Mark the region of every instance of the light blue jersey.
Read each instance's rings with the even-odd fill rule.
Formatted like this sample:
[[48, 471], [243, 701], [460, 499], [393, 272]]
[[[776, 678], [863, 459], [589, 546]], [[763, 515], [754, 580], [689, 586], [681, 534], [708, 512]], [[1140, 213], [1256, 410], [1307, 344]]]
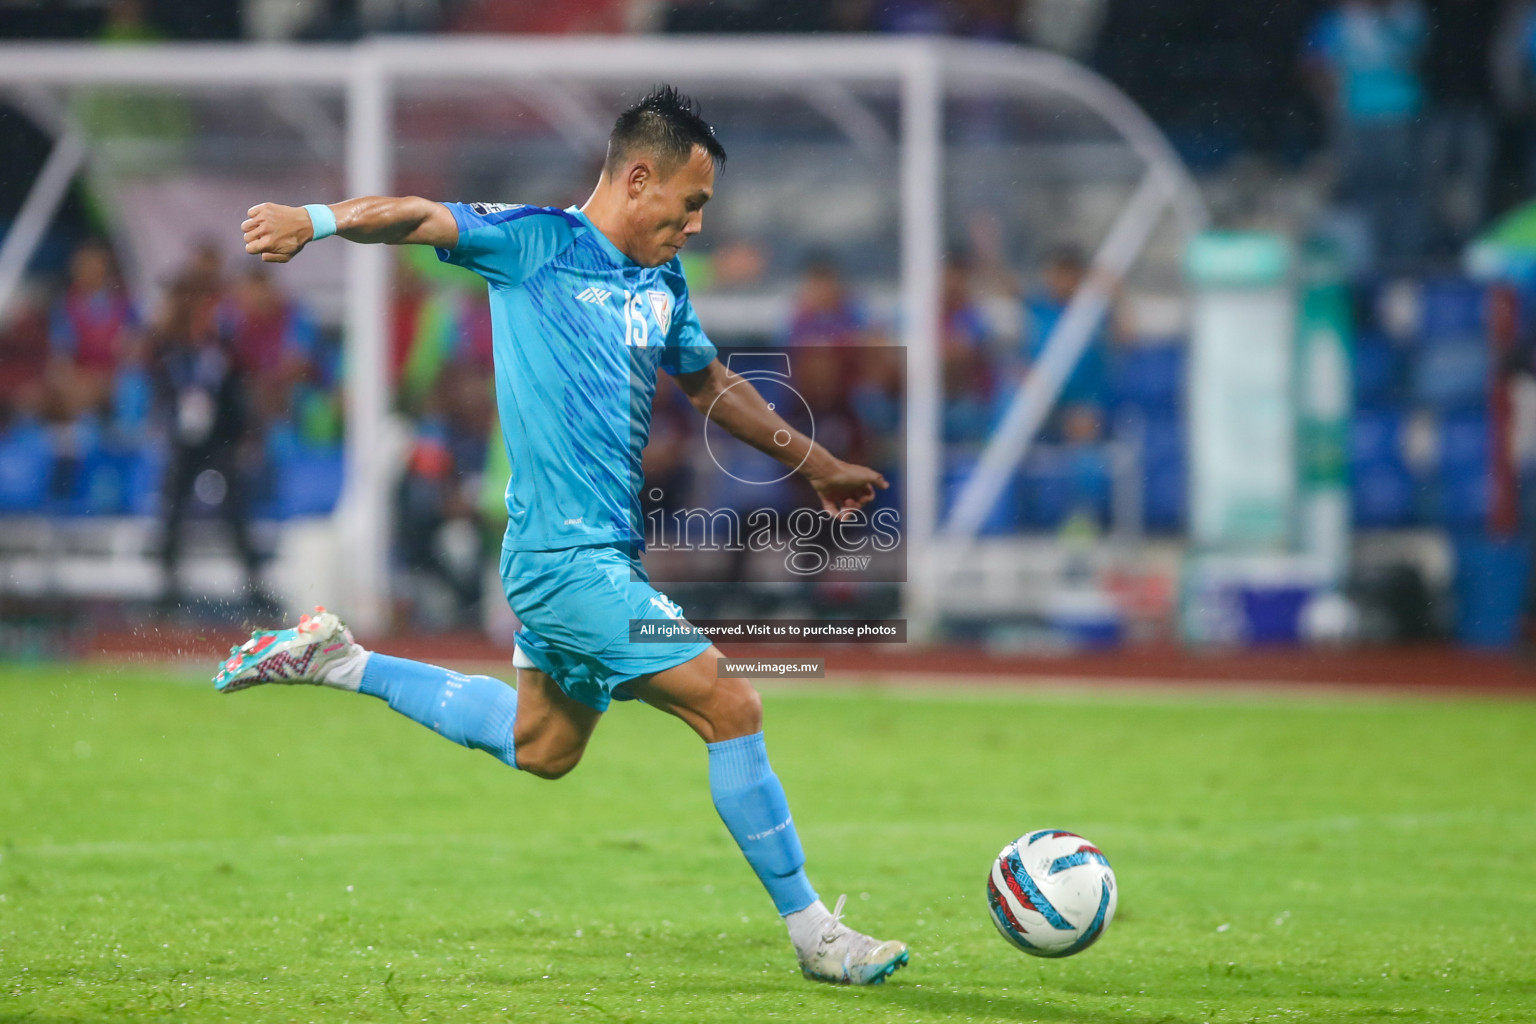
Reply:
[[1417, 66], [1428, 34], [1424, 8], [1415, 0], [1395, 0], [1381, 7], [1349, 3], [1325, 11], [1315, 21], [1303, 48], [1305, 53], [1323, 61], [1339, 79], [1338, 101], [1342, 113], [1353, 121], [1412, 119], [1421, 108], [1423, 89]]
[[717, 355], [694, 315], [679, 259], [657, 268], [641, 267], [622, 253], [578, 209], [448, 203], [460, 230], [456, 248], [437, 252], [442, 260], [473, 270], [489, 281], [497, 401], [512, 472], [505, 495], [509, 520], [502, 548], [508, 551], [545, 551], [618, 542], [643, 547], [639, 502], [642, 451], [647, 441], [658, 368], [677, 375], [705, 368]]

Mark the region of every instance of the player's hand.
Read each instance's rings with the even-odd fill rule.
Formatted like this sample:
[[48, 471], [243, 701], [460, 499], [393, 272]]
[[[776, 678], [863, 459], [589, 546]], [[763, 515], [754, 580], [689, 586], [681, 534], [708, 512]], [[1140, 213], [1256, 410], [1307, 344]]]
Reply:
[[242, 223], [246, 253], [260, 256], [264, 262], [286, 263], [299, 253], [307, 243], [313, 239], [314, 231], [309, 213], [301, 207], [293, 207], [264, 202], [248, 210], [248, 219]]
[[824, 511], [837, 518], [846, 518], [875, 498], [876, 489], [885, 490], [890, 486], [881, 473], [867, 467], [835, 460], [824, 472], [809, 477], [808, 481], [820, 497]]

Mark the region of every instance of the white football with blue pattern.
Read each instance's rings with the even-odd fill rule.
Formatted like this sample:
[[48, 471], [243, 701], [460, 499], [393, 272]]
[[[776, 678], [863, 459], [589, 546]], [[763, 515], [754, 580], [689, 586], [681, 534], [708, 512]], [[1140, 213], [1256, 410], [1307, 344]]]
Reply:
[[1063, 830], [1045, 829], [1029, 832], [1005, 847], [993, 863], [987, 885], [989, 913], [998, 930], [1013, 946], [1031, 955], [1056, 958], [1074, 955], [1096, 942], [1113, 919], [1117, 901], [1117, 885], [1108, 860], [1098, 848], [1082, 837]]

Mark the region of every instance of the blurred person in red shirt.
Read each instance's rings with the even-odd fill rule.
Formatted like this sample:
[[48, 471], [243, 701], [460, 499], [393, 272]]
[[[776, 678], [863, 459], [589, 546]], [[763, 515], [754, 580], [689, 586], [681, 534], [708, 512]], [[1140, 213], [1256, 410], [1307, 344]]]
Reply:
[[122, 360], [131, 355], [138, 343], [140, 319], [117, 277], [111, 252], [104, 243], [94, 240], [83, 243], [72, 256], [68, 285], [51, 310], [49, 337], [51, 353], [47, 373], [50, 410], [56, 419], [73, 420], [85, 414], [105, 412], [112, 393], [114, 373]]
[[861, 345], [877, 343], [879, 339], [873, 338], [867, 315], [846, 284], [836, 261], [828, 254], [815, 254], [808, 259], [803, 269], [799, 289], [784, 340], [785, 345], [795, 347]]
[[305, 309], [282, 294], [274, 285], [266, 267], [258, 264], [239, 278], [219, 311], [220, 330], [227, 337], [233, 360], [250, 384], [257, 422], [263, 427], [289, 418], [295, 385], [312, 376], [318, 327]]
[[15, 298], [0, 323], [0, 425], [8, 425], [15, 421], [35, 421], [41, 418], [46, 402], [45, 382], [50, 355], [48, 306], [35, 297], [24, 292]]
[[[867, 361], [863, 349], [887, 344], [887, 339], [874, 327], [862, 303], [847, 285], [835, 259], [827, 254], [812, 254], [803, 269], [800, 286], [782, 345], [799, 350], [794, 361], [801, 388], [819, 389], [824, 407], [811, 400], [812, 408], [847, 412], [852, 394], [862, 379]], [[842, 448], [854, 443], [852, 436], [827, 443]], [[822, 420], [835, 414], [818, 411], [818, 431]], [[808, 350], [839, 350], [822, 352]]]

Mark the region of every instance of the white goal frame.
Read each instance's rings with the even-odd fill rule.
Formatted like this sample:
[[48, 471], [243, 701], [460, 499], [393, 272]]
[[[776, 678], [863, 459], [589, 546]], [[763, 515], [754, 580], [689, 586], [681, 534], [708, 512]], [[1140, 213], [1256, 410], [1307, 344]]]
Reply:
[[[648, 85], [658, 79], [746, 92], [771, 83], [802, 91], [822, 90], [821, 103], [855, 144], [865, 144], [880, 126], [845, 86], [888, 82], [899, 96], [900, 264], [900, 338], [908, 350], [907, 515], [908, 580], [904, 601], [911, 639], [925, 638], [937, 620], [939, 583], [960, 564], [982, 522], [1030, 444], [1108, 305], [1108, 288], [1136, 261], [1155, 225], [1170, 209], [1186, 234], [1203, 229], [1207, 215], [1194, 180], [1159, 130], [1123, 92], [1081, 65], [1049, 53], [1005, 45], [924, 37], [573, 37], [377, 38], [348, 46], [19, 44], [0, 46], [0, 87], [24, 109], [36, 109], [38, 87], [322, 85], [338, 89], [346, 96], [345, 179], [349, 195], [390, 194], [392, 178], [390, 132], [395, 88], [412, 80], [524, 81], [546, 79]], [[979, 83], [993, 85], [1001, 95], [1018, 88], [1054, 92], [1091, 110], [1144, 161], [1144, 177], [1094, 256], [1092, 273], [1049, 338], [1037, 372], [1029, 375], [946, 523], [940, 524], [941, 386], [938, 348], [943, 240], [943, 105], [948, 88]], [[347, 349], [346, 485], [335, 515], [345, 592], [333, 598], [363, 634], [378, 634], [388, 623], [391, 470], [377, 455], [388, 417], [387, 354], [390, 268], [383, 246], [349, 246], [344, 326]], [[5, 305], [68, 180], [84, 158], [78, 134], [63, 120], [40, 118], [58, 143], [13, 229], [0, 246], [0, 309]]]

